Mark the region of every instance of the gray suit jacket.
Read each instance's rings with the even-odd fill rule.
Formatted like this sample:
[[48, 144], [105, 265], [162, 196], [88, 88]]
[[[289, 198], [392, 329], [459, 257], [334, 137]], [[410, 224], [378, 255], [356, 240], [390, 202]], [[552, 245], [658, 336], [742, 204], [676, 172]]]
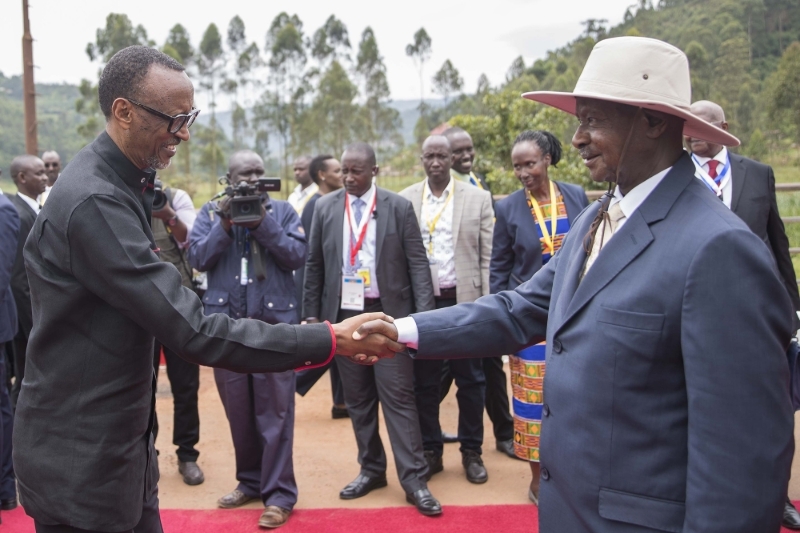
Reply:
[[[377, 262], [375, 274], [377, 278], [381, 302], [384, 312], [396, 318], [404, 317], [413, 312], [434, 309], [433, 288], [426, 253], [411, 203], [386, 189], [377, 188], [376, 222]], [[303, 313], [304, 318], [312, 317], [336, 322], [341, 302], [344, 208], [345, 189], [322, 196], [316, 203], [313, 215], [305, 277]]]
[[[490, 293], [489, 277], [492, 248], [492, 237], [494, 225], [494, 214], [491, 193], [453, 178], [454, 186], [453, 211], [453, 237], [455, 253], [456, 287], [457, 302], [471, 302], [482, 296]], [[425, 180], [403, 190], [400, 195], [412, 202], [418, 221], [421, 214], [421, 204]]]
[[678, 160], [668, 175], [614, 235], [580, 284], [579, 275], [586, 258], [582, 241], [600, 204], [594, 203], [577, 219], [558, 254], [530, 280], [517, 288], [449, 309], [414, 315], [420, 333], [418, 357], [483, 357], [513, 352], [546, 339], [548, 343], [540, 449], [541, 453], [540, 532], [779, 532], [793, 453], [793, 420], [785, 352], [791, 336], [791, 304], [764, 243], [694, 177], [694, 166], [687, 154]]

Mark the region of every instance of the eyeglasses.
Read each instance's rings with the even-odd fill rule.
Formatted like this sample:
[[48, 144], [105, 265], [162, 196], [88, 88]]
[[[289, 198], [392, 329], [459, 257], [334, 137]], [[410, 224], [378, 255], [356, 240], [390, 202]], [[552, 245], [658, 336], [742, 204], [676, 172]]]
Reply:
[[187, 114], [180, 114], [172, 116], [156, 110], [129, 98], [127, 98], [128, 101], [150, 113], [161, 118], [169, 121], [167, 129], [170, 134], [175, 134], [185, 126], [187, 129], [191, 127], [200, 112], [199, 109], [193, 108], [191, 112]]

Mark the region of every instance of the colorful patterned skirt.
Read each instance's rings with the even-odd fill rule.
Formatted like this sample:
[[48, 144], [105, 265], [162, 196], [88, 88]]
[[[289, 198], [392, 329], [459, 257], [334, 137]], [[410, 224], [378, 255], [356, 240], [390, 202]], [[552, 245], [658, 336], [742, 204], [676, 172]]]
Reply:
[[543, 397], [543, 381], [545, 373], [545, 342], [527, 348], [510, 357], [511, 377], [513, 395], [514, 427], [514, 447], [517, 457], [528, 461], [539, 462], [539, 447]]

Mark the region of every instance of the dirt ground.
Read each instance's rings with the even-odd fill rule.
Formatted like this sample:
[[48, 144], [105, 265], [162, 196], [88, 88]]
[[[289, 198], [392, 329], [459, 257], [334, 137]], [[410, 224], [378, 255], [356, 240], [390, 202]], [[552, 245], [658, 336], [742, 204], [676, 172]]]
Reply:
[[[305, 397], [296, 396], [296, 420], [294, 442], [294, 467], [299, 489], [298, 508], [370, 508], [408, 505], [398, 481], [387, 433], [382, 419], [381, 435], [388, 457], [388, 487], [377, 490], [360, 499], [345, 501], [338, 498], [338, 492], [358, 475], [357, 449], [350, 419], [333, 420], [330, 415], [331, 403], [330, 380], [326, 374]], [[216, 500], [236, 487], [233, 447], [228, 425], [210, 368], [202, 368], [199, 401], [201, 428], [198, 463], [205, 473], [205, 483], [192, 487], [185, 485], [177, 471], [177, 459], [172, 441], [172, 398], [163, 366], [158, 380], [157, 407], [160, 429], [156, 445], [160, 452], [159, 461], [161, 476], [159, 484], [161, 508], [202, 509], [216, 509]], [[445, 505], [526, 504], [530, 470], [527, 463], [507, 457], [496, 450], [490, 422], [486, 416], [483, 458], [490, 480], [484, 485], [474, 485], [466, 481], [457, 444], [445, 444], [444, 472], [437, 474], [429, 483], [430, 491]], [[455, 432], [457, 427], [457, 407], [454, 387], [442, 405], [442, 424], [446, 431]], [[245, 507], [261, 507], [261, 502], [252, 502]]]
[[[356, 445], [350, 419], [333, 420], [330, 415], [331, 399], [329, 378], [325, 375], [305, 398], [297, 396], [294, 454], [294, 467], [299, 489], [298, 508], [374, 508], [406, 505], [403, 492], [398, 482], [388, 437], [382, 420], [381, 434], [389, 461], [387, 472], [389, 487], [375, 491], [363, 498], [347, 501], [338, 499], [338, 492], [359, 473], [356, 457]], [[185, 485], [177, 471], [175, 448], [172, 444], [172, 397], [163, 367], [159, 379], [157, 410], [161, 429], [157, 442], [161, 479], [159, 484], [161, 508], [216, 509], [216, 500], [236, 486], [233, 450], [229, 429], [214, 381], [212, 369], [202, 367], [199, 399], [201, 426], [198, 463], [204, 471], [206, 482], [194, 487]], [[490, 420], [485, 416], [484, 460], [490, 479], [485, 485], [474, 485], [466, 481], [457, 444], [445, 444], [444, 472], [436, 475], [429, 483], [430, 491], [445, 505], [528, 504], [527, 488], [531, 474], [527, 463], [509, 458], [496, 450]], [[454, 387], [442, 405], [441, 420], [446, 431], [455, 432], [458, 423]], [[800, 499], [800, 461], [795, 458], [789, 495], [794, 500]], [[800, 414], [796, 419], [795, 437], [800, 440]], [[245, 507], [261, 507], [260, 502], [252, 502]]]

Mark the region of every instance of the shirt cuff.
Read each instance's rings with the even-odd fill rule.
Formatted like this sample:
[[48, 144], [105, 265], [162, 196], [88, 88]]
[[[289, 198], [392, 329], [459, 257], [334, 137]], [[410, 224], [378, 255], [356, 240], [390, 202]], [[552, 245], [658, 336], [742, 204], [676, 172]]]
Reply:
[[397, 342], [406, 345], [410, 348], [414, 349], [418, 349], [419, 335], [418, 329], [415, 320], [411, 317], [404, 317], [406, 318], [395, 319], [394, 324], [397, 330], [398, 336]]
[[333, 327], [329, 321], [325, 321], [324, 324], [328, 326], [331, 338], [332, 346], [331, 350], [327, 358], [324, 362], [318, 364], [295, 369], [296, 372], [323, 367], [329, 364], [332, 360], [336, 353], [337, 344], [336, 341], [336, 336]]

